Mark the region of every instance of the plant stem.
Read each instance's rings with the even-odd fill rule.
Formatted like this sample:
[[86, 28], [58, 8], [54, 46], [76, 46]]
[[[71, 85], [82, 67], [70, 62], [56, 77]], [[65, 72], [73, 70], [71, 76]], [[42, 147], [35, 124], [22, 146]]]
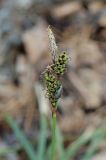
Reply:
[[52, 158], [50, 159], [55, 160], [55, 156], [56, 142], [56, 112], [53, 112], [52, 115], [52, 147], [51, 154], [52, 152], [51, 157]]

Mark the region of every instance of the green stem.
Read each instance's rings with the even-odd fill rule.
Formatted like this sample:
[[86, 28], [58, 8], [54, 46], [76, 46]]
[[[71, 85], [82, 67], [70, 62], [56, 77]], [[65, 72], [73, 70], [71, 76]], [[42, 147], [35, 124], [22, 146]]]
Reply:
[[52, 151], [51, 158], [53, 160], [55, 160], [55, 156], [56, 142], [56, 112], [53, 112], [52, 115], [52, 149], [51, 153]]

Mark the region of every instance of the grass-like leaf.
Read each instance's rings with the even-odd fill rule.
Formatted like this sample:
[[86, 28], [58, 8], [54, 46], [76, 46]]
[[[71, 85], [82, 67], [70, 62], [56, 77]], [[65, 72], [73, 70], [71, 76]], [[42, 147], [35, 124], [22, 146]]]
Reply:
[[46, 147], [47, 133], [47, 119], [45, 115], [41, 114], [40, 125], [41, 129], [40, 130], [40, 134], [38, 140], [38, 150], [37, 155], [38, 153], [38, 159], [36, 160], [44, 160], [45, 155], [44, 155], [46, 151]]
[[[57, 124], [56, 131], [56, 138], [57, 142], [56, 146], [56, 150], [58, 154], [58, 158], [59, 157], [61, 157], [64, 152], [64, 148], [62, 136], [61, 132], [58, 125]], [[60, 159], [61, 158], [59, 158], [59, 159]]]
[[86, 144], [89, 140], [93, 140], [101, 131], [102, 129], [102, 132], [106, 131], [106, 128], [102, 128], [104, 127], [97, 129], [95, 132], [91, 133], [85, 133], [81, 136], [67, 148], [61, 159], [62, 160], [70, 160], [70, 158], [73, 158], [82, 145]]
[[92, 140], [91, 144], [89, 145], [91, 146], [89, 146], [87, 151], [83, 157], [83, 160], [90, 160], [95, 153], [99, 147], [100, 144], [104, 139], [106, 135], [106, 127], [105, 129], [101, 129], [100, 132], [98, 132]]
[[11, 116], [7, 115], [5, 117], [6, 122], [7, 122], [14, 132], [17, 138], [23, 147], [27, 154], [30, 160], [37, 160], [36, 154], [32, 145], [28, 139], [27, 139], [25, 135], [21, 130], [15, 121]]
[[[56, 127], [56, 133], [55, 131], [56, 139], [56, 147], [55, 145], [56, 150], [55, 159], [58, 158], [56, 159], [60, 160], [61, 157], [64, 151], [63, 139], [62, 138], [61, 132], [58, 125]], [[51, 143], [48, 148], [47, 151], [47, 157], [45, 157], [49, 160], [51, 157], [52, 143]]]

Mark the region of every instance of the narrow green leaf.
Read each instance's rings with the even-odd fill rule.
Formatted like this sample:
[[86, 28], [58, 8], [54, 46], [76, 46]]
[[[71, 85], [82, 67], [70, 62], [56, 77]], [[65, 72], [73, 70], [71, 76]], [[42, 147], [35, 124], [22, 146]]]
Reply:
[[47, 134], [47, 121], [46, 116], [42, 115], [41, 114], [40, 126], [41, 128], [39, 137], [38, 142], [38, 153], [37, 151], [38, 155], [38, 160], [44, 160], [45, 155], [44, 155], [46, 151], [44, 150], [46, 150], [46, 146]]
[[59, 126], [57, 124], [56, 131], [56, 150], [59, 158], [57, 159], [61, 159], [60, 158], [64, 152], [64, 147], [63, 142], [62, 135], [60, 131]]
[[97, 129], [94, 133], [90, 134], [85, 133], [77, 139], [74, 143], [70, 145], [63, 155], [61, 159], [62, 160], [70, 160], [70, 158], [74, 157], [76, 153], [81, 146], [85, 144], [90, 140], [94, 138], [101, 130], [102, 129], [102, 131], [106, 131], [106, 128], [103, 128], [104, 127]]
[[101, 129], [101, 132], [100, 132], [93, 138], [92, 142], [87, 151], [83, 157], [83, 159], [81, 160], [90, 160], [99, 147], [100, 143], [104, 140], [104, 136], [106, 135], [106, 130], [105, 133], [103, 129], [103, 132]]
[[18, 139], [25, 150], [30, 160], [37, 160], [36, 155], [36, 154], [31, 143], [30, 144], [30, 140], [29, 142], [28, 140], [17, 124], [13, 118], [11, 116], [7, 115], [5, 117], [6, 122], [7, 122], [14, 132], [17, 138]]

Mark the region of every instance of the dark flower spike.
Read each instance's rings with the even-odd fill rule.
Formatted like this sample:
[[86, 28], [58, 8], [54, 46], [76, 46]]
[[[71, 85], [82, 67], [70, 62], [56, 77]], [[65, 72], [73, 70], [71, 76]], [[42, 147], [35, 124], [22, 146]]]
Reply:
[[65, 72], [67, 68], [69, 59], [69, 55], [64, 51], [60, 53], [59, 52], [58, 48], [55, 41], [55, 38], [52, 31], [49, 26], [48, 30], [49, 44], [50, 48], [50, 52], [52, 56], [53, 63], [50, 65], [48, 65], [42, 74], [44, 78], [43, 77], [46, 87], [46, 94], [49, 99], [51, 103], [53, 108], [58, 106], [57, 105], [58, 100], [61, 96], [63, 88], [61, 82], [61, 80], [60, 79]]
[[56, 104], [58, 99], [60, 98], [60, 93], [57, 92], [61, 92], [60, 91], [62, 87], [61, 88], [61, 83], [59, 79], [53, 74], [49, 71], [46, 71], [44, 75], [44, 78], [47, 90], [47, 95], [53, 107], [54, 107], [54, 104]]
[[67, 53], [65, 52], [63, 52], [59, 55], [58, 60], [54, 63], [55, 64], [51, 66], [54, 72], [54, 74], [57, 74], [55, 75], [60, 76], [64, 74], [68, 65], [69, 58]]

